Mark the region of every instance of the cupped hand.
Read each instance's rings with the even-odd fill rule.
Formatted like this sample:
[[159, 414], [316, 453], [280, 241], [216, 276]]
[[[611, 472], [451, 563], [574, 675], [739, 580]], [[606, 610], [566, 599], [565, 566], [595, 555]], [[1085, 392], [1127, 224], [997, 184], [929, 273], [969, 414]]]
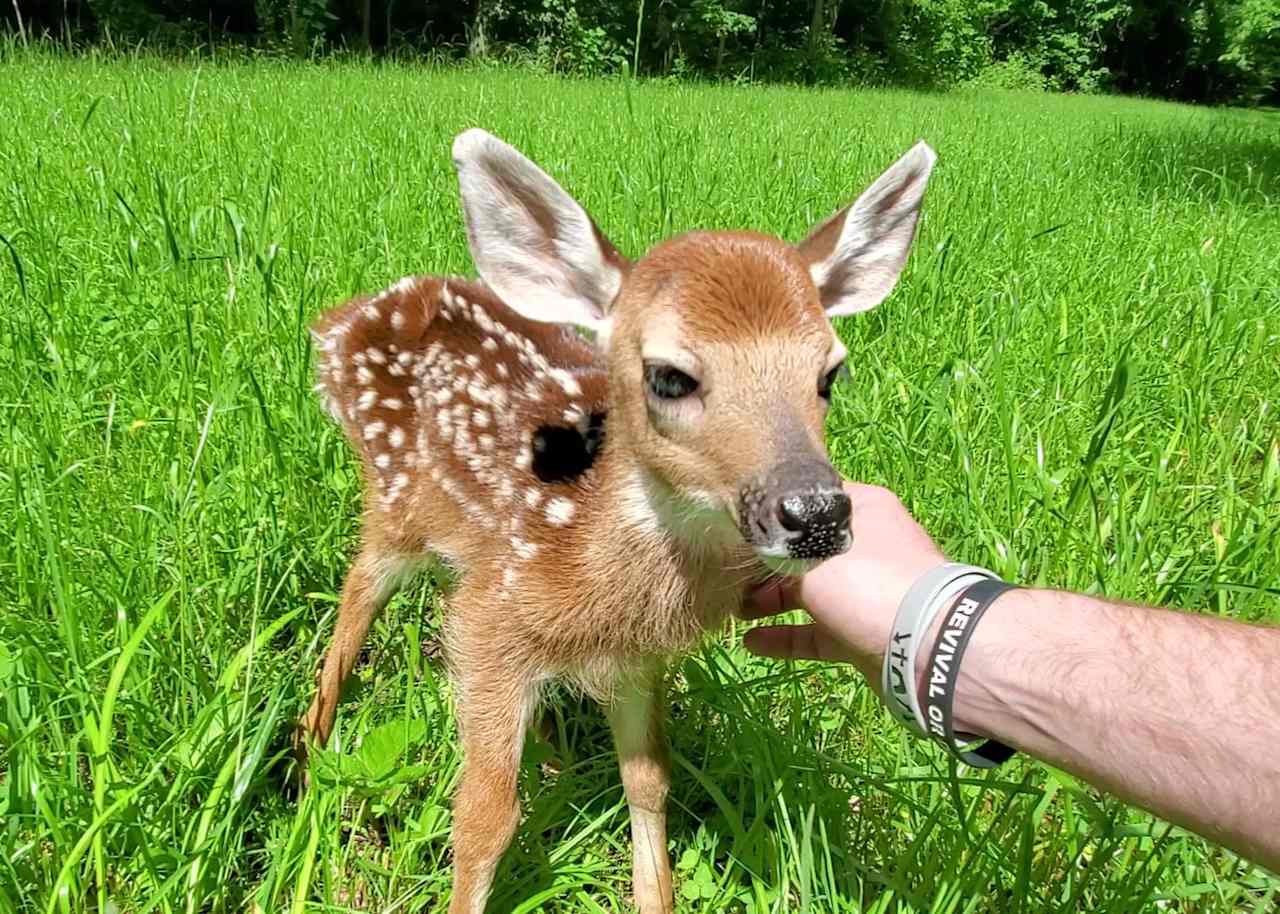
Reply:
[[855, 664], [878, 689], [880, 671], [896, 611], [907, 591], [923, 572], [947, 561], [931, 538], [911, 516], [895, 493], [881, 487], [845, 482], [844, 487], [852, 502], [853, 544], [848, 552], [827, 561], [801, 577], [774, 581], [752, 592], [740, 615], [747, 619], [759, 619], [794, 609], [805, 609], [814, 621], [801, 625], [768, 625], [748, 630], [743, 643], [752, 652], [766, 657], [846, 662]]

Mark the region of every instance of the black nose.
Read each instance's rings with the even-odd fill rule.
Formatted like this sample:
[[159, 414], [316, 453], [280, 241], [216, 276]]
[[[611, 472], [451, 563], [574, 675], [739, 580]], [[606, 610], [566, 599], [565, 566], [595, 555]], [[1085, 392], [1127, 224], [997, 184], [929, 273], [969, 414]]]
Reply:
[[842, 527], [847, 524], [851, 514], [851, 501], [842, 490], [825, 491], [793, 494], [782, 497], [778, 503], [777, 509], [779, 522], [787, 530], [801, 533], [826, 528]]

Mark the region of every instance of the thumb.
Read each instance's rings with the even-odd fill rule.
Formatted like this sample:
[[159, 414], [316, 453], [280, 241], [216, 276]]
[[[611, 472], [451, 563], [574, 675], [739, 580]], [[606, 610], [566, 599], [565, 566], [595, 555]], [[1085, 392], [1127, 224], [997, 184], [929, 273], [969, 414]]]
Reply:
[[801, 625], [786, 625], [764, 626], [751, 629], [744, 634], [744, 646], [751, 652], [760, 656], [781, 659], [838, 660], [829, 648], [827, 637], [813, 624]]

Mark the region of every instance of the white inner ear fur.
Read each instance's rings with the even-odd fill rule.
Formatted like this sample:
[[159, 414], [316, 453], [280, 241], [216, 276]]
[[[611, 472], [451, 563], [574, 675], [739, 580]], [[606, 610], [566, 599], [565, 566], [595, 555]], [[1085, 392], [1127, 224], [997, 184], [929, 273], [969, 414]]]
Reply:
[[[892, 290], [905, 263], [915, 232], [920, 206], [937, 154], [921, 141], [885, 171], [843, 214], [843, 224], [836, 242], [828, 255], [810, 263], [810, 274], [818, 288], [828, 315], [834, 317], [868, 310], [878, 305]], [[829, 221], [810, 236], [810, 240], [830, 225]]]
[[623, 282], [622, 270], [610, 260], [588, 215], [548, 174], [509, 145], [481, 130], [471, 129], [457, 136], [451, 153], [457, 170], [470, 249], [479, 275], [514, 310], [533, 320], [586, 326], [607, 342], [609, 328], [608, 311]]

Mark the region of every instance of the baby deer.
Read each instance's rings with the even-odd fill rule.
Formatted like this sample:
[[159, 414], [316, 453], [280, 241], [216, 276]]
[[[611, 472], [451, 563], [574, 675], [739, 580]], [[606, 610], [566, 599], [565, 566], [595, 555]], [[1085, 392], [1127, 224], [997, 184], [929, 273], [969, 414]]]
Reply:
[[323, 315], [313, 327], [327, 402], [362, 458], [367, 490], [361, 549], [346, 578], [335, 633], [299, 736], [324, 744], [331, 732], [340, 691], [375, 615], [421, 559], [435, 554], [461, 572], [444, 627], [465, 759], [455, 804], [452, 914], [483, 911], [497, 865], [518, 824], [517, 776], [523, 737], [546, 682], [565, 679], [604, 704], [615, 739], [632, 828], [634, 898], [643, 914], [671, 911], [673, 899], [664, 820], [669, 777], [660, 692], [666, 658], [692, 647], [740, 604], [745, 587], [771, 573], [798, 573], [848, 548], [850, 506], [824, 450], [823, 430], [830, 389], [847, 357], [829, 319], [873, 308], [891, 291], [906, 260], [935, 154], [918, 143], [856, 200], [795, 245], [757, 233], [694, 232], [663, 242], [637, 261], [627, 261], [552, 178], [509, 146], [481, 130], [468, 130], [453, 145], [470, 249], [483, 284], [457, 279], [408, 277], [376, 297], [356, 299]]

